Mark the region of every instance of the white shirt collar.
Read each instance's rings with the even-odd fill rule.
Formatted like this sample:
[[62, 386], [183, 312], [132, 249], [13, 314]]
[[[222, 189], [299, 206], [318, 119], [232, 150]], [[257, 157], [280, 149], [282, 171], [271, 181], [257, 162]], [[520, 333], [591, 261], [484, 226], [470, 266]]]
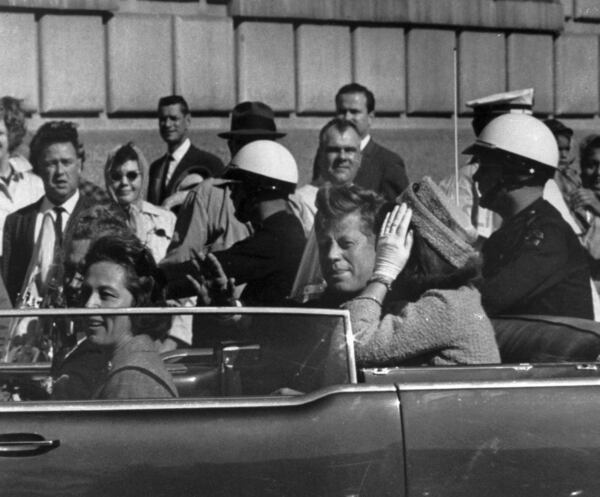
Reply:
[[186, 138], [182, 144], [174, 151], [171, 154], [173, 158], [175, 163], [179, 163], [183, 157], [188, 151], [191, 145], [191, 142], [189, 138]]
[[[74, 194], [66, 201], [62, 204], [60, 204], [60, 207], [64, 208], [67, 214], [67, 217], [71, 215], [80, 197], [79, 190], [76, 190]], [[51, 202], [45, 195], [40, 208], [40, 213], [44, 214], [48, 211], [54, 208], [56, 205]]]
[[368, 134], [363, 138], [361, 139], [360, 150], [363, 151], [369, 142], [371, 138], [369, 134]]

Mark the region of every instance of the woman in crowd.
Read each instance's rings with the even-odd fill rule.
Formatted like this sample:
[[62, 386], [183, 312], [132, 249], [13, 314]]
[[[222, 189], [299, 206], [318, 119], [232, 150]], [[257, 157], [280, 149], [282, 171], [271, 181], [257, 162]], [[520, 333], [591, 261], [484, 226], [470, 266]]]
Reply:
[[472, 247], [476, 234], [465, 215], [453, 206], [429, 177], [420, 182], [411, 184], [399, 199], [401, 204], [388, 213], [380, 230], [376, 228], [381, 223], [382, 199], [373, 192], [355, 186], [323, 187], [317, 195], [317, 214], [315, 224], [323, 274], [327, 283], [327, 290], [319, 305], [340, 305], [349, 310], [356, 343], [357, 362], [362, 366], [425, 365], [450, 365], [501, 362], [491, 323], [482, 308], [480, 294], [472, 283], [479, 274], [476, 253]]
[[[107, 351], [110, 356], [108, 370], [102, 384], [93, 397], [102, 399], [161, 398], [177, 397], [177, 391], [169, 374], [166, 370], [157, 351], [155, 340], [164, 338], [171, 324], [171, 316], [147, 315], [101, 315], [89, 316], [87, 333], [90, 341]], [[86, 257], [85, 272], [82, 295], [85, 307], [95, 309], [160, 306], [164, 305], [164, 289], [158, 269], [151, 253], [135, 236], [109, 236], [98, 239], [92, 246]]]
[[107, 190], [112, 198], [118, 203], [128, 216], [128, 223], [131, 229], [138, 237], [151, 251], [156, 261], [160, 261], [165, 255], [175, 227], [176, 217], [172, 212], [161, 208], [143, 200], [147, 189], [148, 177], [148, 164], [140, 149], [130, 142], [109, 153], [105, 168], [105, 181]]

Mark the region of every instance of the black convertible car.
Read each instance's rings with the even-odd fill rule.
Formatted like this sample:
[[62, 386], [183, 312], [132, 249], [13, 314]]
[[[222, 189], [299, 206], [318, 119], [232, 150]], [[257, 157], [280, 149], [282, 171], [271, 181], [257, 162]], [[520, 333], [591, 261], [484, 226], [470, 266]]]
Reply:
[[[349, 316], [345, 311], [293, 309], [185, 309], [194, 315], [195, 326], [207, 332], [202, 346], [170, 352], [162, 356], [176, 384], [180, 397], [172, 400], [53, 401], [49, 359], [52, 354], [52, 326], [47, 323], [81, 322], [90, 311], [13, 311], [4, 313], [0, 324], [14, 331], [0, 364], [0, 494], [8, 496], [366, 496], [499, 496], [556, 497], [595, 496], [600, 494], [600, 374], [595, 359], [600, 351], [596, 324], [572, 322], [568, 328], [554, 319], [524, 318], [496, 322], [504, 361], [502, 365], [373, 369], [356, 370]], [[26, 340], [32, 329], [48, 329], [47, 347]], [[172, 313], [177, 310], [145, 309], [146, 313]]]

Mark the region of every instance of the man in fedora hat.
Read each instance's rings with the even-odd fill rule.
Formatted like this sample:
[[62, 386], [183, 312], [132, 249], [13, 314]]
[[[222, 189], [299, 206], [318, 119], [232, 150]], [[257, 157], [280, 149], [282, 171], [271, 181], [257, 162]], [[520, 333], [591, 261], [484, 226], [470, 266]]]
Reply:
[[[171, 293], [176, 296], [193, 294], [193, 287], [188, 283], [185, 275], [191, 271], [191, 263], [194, 259], [194, 252], [203, 252], [223, 250], [229, 248], [235, 243], [248, 237], [251, 233], [250, 224], [240, 222], [235, 215], [235, 209], [230, 197], [231, 191], [227, 181], [217, 178], [209, 178], [193, 188], [188, 194], [180, 210], [172, 241], [166, 257], [160, 264], [168, 279]], [[276, 140], [286, 135], [277, 130], [272, 109], [262, 102], [248, 101], [239, 104], [232, 110], [230, 131], [220, 133], [219, 137], [226, 139], [232, 158], [244, 145], [257, 140]]]
[[[192, 145], [188, 135], [191, 122], [191, 114], [186, 100], [181, 95], [170, 95], [160, 99], [158, 105], [158, 118], [159, 130], [161, 137], [167, 146], [167, 153], [152, 163], [149, 172], [149, 181], [147, 199], [150, 203], [160, 206], [169, 197], [179, 191], [189, 189], [208, 177], [220, 175], [224, 169], [222, 161], [216, 156], [210, 153], [199, 149]], [[174, 207], [178, 203], [170, 201], [167, 207]]]
[[261, 102], [255, 101], [248, 101], [238, 104], [233, 110], [231, 116], [231, 127], [230, 131], [219, 133], [218, 136], [227, 140], [229, 150], [232, 157], [245, 145], [249, 143], [260, 139], [271, 140], [276, 140], [285, 136], [285, 133], [277, 131], [272, 110], [269, 106]]

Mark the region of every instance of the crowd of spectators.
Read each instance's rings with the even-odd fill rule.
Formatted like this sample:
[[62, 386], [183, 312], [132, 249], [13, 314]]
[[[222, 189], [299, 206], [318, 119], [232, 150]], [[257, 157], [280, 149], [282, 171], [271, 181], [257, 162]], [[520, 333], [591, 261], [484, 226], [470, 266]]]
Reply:
[[[28, 159], [19, 151], [26, 132], [26, 116], [18, 99], [4, 97], [0, 109], [0, 231], [3, 235], [0, 293], [2, 307], [76, 307], [103, 308], [200, 305], [341, 307], [349, 310], [356, 339], [356, 358], [361, 366], [416, 365], [497, 364], [501, 359], [492, 322], [497, 315], [543, 314], [592, 319], [599, 315], [596, 285], [600, 280], [600, 135], [582, 140], [579, 172], [573, 154], [573, 131], [558, 120], [541, 121], [533, 117], [533, 90], [510, 92], [473, 100], [475, 140], [465, 153], [473, 158], [456, 176], [437, 184], [428, 177], [408, 180], [403, 159], [375, 141], [370, 132], [375, 118], [375, 96], [368, 88], [353, 82], [338, 89], [331, 118], [317, 136], [312, 182], [298, 188], [298, 167], [291, 151], [276, 141], [286, 135], [277, 129], [272, 109], [263, 102], [241, 102], [231, 112], [231, 130], [220, 134], [232, 154], [227, 168], [214, 154], [197, 149], [188, 138], [192, 115], [184, 98], [175, 94], [158, 100], [159, 132], [167, 152], [149, 165], [141, 149], [130, 141], [109, 152], [104, 170], [104, 186], [82, 181], [85, 151], [75, 124], [63, 121], [47, 121], [33, 135]], [[65, 332], [53, 358], [54, 398], [172, 397], [177, 395], [158, 352], [194, 345], [204, 330], [188, 316], [164, 319], [107, 315], [91, 317], [82, 330]]]

